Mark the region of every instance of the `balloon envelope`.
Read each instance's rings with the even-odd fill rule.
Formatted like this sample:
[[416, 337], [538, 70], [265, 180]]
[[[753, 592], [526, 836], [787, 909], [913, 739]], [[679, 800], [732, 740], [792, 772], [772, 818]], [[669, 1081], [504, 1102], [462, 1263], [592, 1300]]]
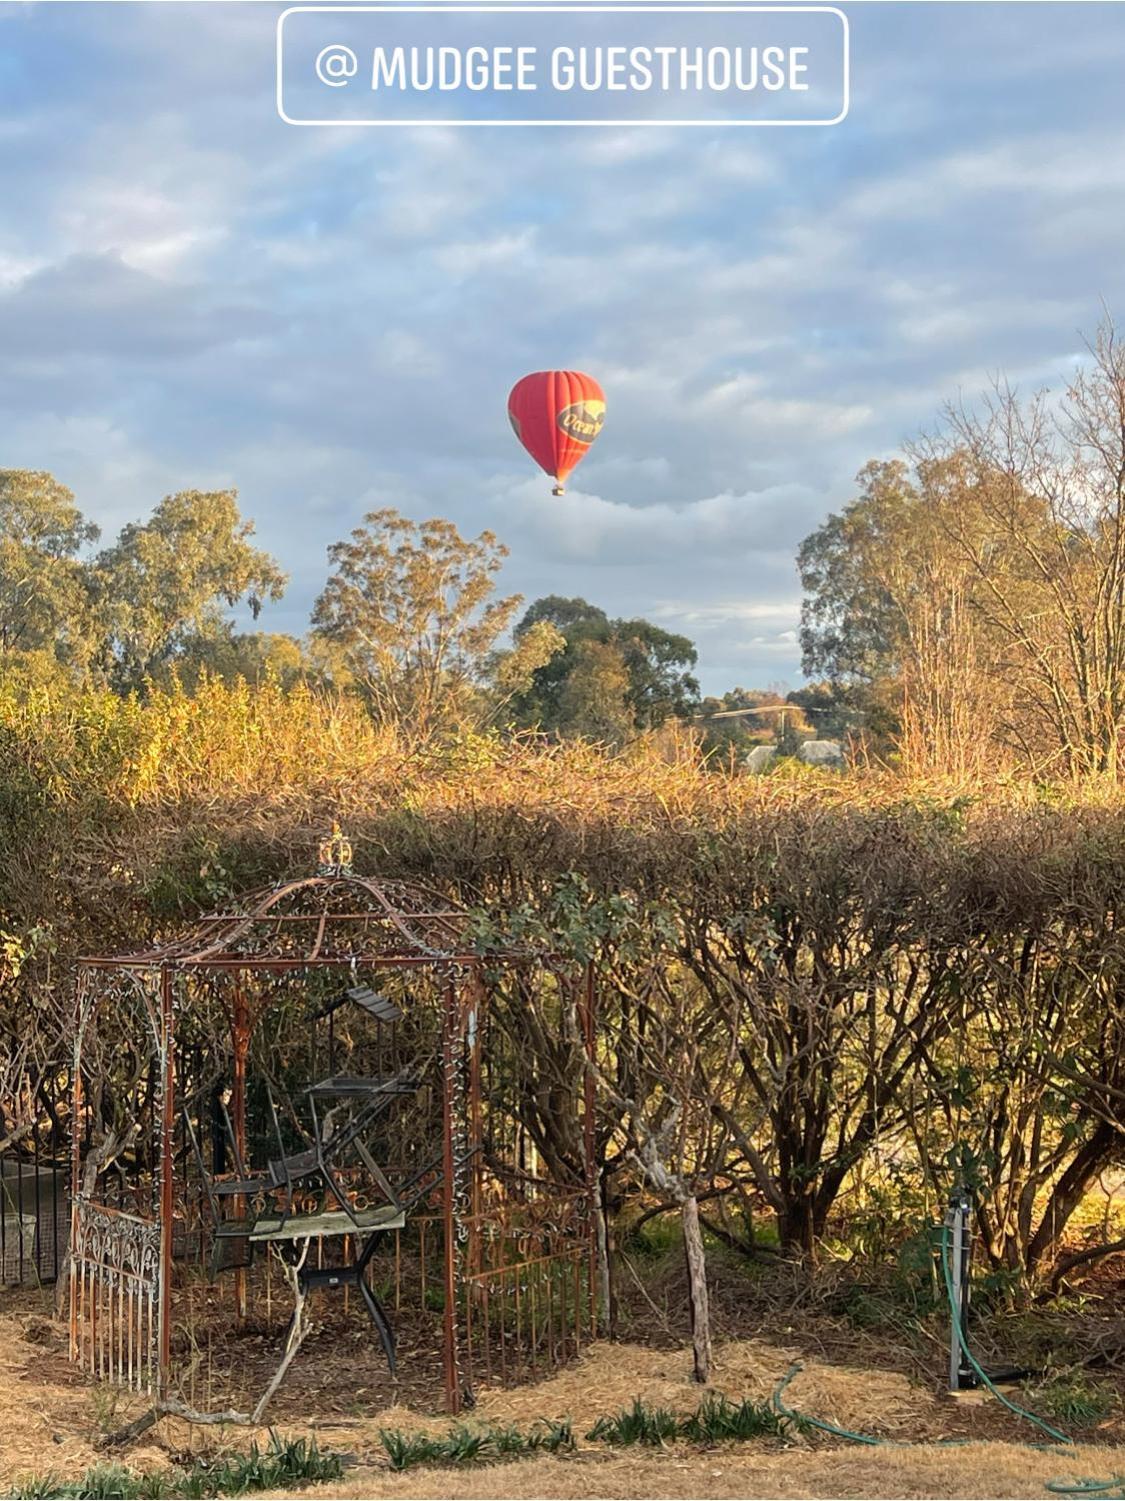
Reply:
[[598, 382], [588, 375], [576, 371], [554, 370], [537, 372], [524, 377], [513, 387], [508, 400], [508, 414], [514, 430], [524, 447], [544, 470], [556, 479], [555, 494], [562, 494], [565, 479], [585, 455], [601, 429], [605, 414], [605, 396]]

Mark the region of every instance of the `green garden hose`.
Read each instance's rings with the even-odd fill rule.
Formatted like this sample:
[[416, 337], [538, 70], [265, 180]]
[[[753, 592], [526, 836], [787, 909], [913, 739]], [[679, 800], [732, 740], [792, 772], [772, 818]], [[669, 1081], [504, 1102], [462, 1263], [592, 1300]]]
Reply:
[[[856, 1432], [797, 1411], [787, 1406], [782, 1399], [782, 1393], [804, 1366], [795, 1361], [774, 1389], [772, 1404], [775, 1410], [799, 1427], [812, 1427], [852, 1442], [868, 1446], [907, 1448], [932, 1448], [961, 1447], [971, 1444], [973, 1440], [945, 1440], [929, 1445], [888, 1440]], [[1082, 1478], [1072, 1481], [1052, 1480], [1045, 1483], [1045, 1489], [1055, 1495], [1077, 1497], [1125, 1498], [1125, 1476], [1117, 1475], [1105, 1480]], [[1053, 1445], [1025, 1445], [1040, 1451], [1057, 1446]], [[1017, 1409], [1023, 1415], [1045, 1427], [1038, 1419]], [[1073, 1440], [1066, 1438], [1065, 1443], [1072, 1444]]]
[[986, 1389], [1014, 1414], [1031, 1423], [1059, 1444], [1073, 1445], [1072, 1439], [1033, 1413], [1015, 1403], [998, 1390], [974, 1356], [969, 1346], [961, 1320], [958, 1295], [954, 1286], [950, 1261], [951, 1251], [949, 1225], [941, 1225], [941, 1263], [953, 1327], [961, 1350], [974, 1373]]
[[[952, 1323], [961, 1350], [981, 1384], [1015, 1415], [1031, 1423], [1051, 1438], [1053, 1445], [1073, 1445], [1074, 1440], [1033, 1413], [1023, 1408], [1000, 1392], [971, 1352], [961, 1320], [959, 1302], [953, 1280], [950, 1259], [951, 1252], [949, 1227], [944, 1224], [941, 1228], [941, 1263]], [[853, 1431], [794, 1410], [784, 1403], [782, 1395], [792, 1380], [804, 1367], [795, 1361], [774, 1389], [772, 1403], [775, 1410], [798, 1426], [808, 1426], [858, 1444], [885, 1447], [910, 1447], [914, 1446]], [[1072, 1485], [1066, 1482], [1050, 1482], [1047, 1488], [1058, 1494], [1102, 1496], [1110, 1494], [1115, 1486], [1125, 1486], [1120, 1477], [1104, 1481], [1083, 1480]], [[947, 1440], [933, 1447], [959, 1446], [969, 1442], [965, 1440]]]
[[1117, 1475], [1105, 1480], [1097, 1480], [1086, 1478], [1071, 1482], [1067, 1481], [1047, 1481], [1046, 1488], [1049, 1492], [1060, 1495], [1082, 1497], [1082, 1496], [1125, 1497], [1125, 1476]]
[[[1060, 1445], [1073, 1446], [1074, 1440], [1036, 1415], [1012, 1401], [999, 1391], [971, 1352], [961, 1320], [959, 1301], [954, 1287], [950, 1262], [951, 1247], [948, 1225], [941, 1226], [941, 1258], [944, 1280], [951, 1317], [960, 1349], [979, 1380], [987, 1390], [1015, 1415], [1033, 1424], [1052, 1439], [1052, 1443], [1024, 1446], [1042, 1450]], [[811, 1427], [853, 1443], [878, 1447], [946, 1447], [967, 1445], [972, 1440], [945, 1440], [933, 1445], [903, 1443], [857, 1432], [795, 1410], [783, 1402], [783, 1394], [790, 1383], [803, 1368], [800, 1362], [794, 1362], [775, 1387], [772, 1397], [773, 1409], [799, 1427]], [[1074, 1480], [1053, 1480], [1045, 1482], [1045, 1489], [1053, 1495], [1075, 1497], [1125, 1498], [1125, 1475], [1117, 1474], [1106, 1479], [1082, 1478]]]
[[772, 1396], [772, 1405], [778, 1414], [790, 1420], [798, 1428], [809, 1426], [859, 1444], [874, 1446], [888, 1446], [891, 1442], [871, 1435], [866, 1435], [846, 1429], [789, 1408], [782, 1400], [782, 1394], [788, 1385], [803, 1368], [801, 1362], [794, 1362], [784, 1377], [777, 1383]]

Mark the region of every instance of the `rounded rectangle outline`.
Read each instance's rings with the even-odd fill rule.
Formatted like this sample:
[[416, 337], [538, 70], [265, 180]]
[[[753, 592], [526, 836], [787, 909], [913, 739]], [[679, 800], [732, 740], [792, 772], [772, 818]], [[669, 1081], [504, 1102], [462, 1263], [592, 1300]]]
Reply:
[[[279, 118], [286, 124], [299, 127], [386, 128], [486, 128], [490, 127], [653, 128], [777, 128], [832, 127], [847, 119], [850, 108], [850, 25], [846, 13], [833, 4], [741, 3], [737, 0], [713, 4], [689, 3], [672, 4], [588, 3], [466, 3], [456, 0], [444, 4], [400, 3], [345, 4], [298, 4], [287, 7], [278, 18], [276, 30], [276, 107]], [[833, 14], [842, 23], [843, 99], [841, 112], [835, 118], [814, 120], [748, 119], [668, 120], [664, 119], [554, 120], [521, 119], [477, 120], [437, 118], [415, 119], [304, 119], [287, 116], [283, 102], [283, 33], [285, 20], [292, 14], [346, 13], [463, 13], [470, 13], [692, 13]]]

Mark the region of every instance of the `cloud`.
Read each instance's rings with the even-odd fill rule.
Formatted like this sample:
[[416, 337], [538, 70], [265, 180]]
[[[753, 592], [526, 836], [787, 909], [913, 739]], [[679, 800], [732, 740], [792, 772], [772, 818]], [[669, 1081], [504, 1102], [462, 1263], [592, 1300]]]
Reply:
[[82, 354], [102, 362], [131, 357], [145, 360], [174, 359], [266, 333], [273, 320], [268, 310], [228, 297], [221, 288], [169, 283], [137, 269], [118, 256], [101, 253], [77, 253], [25, 275], [0, 299], [0, 345], [15, 364], [29, 356], [35, 363]]
[[[324, 549], [378, 504], [451, 517], [467, 533], [491, 525], [512, 548], [505, 584], [526, 593], [588, 593], [614, 614], [651, 615], [699, 641], [704, 686], [797, 675], [795, 547], [850, 492], [864, 460], [892, 452], [961, 387], [970, 398], [998, 367], [1030, 380], [1069, 371], [1100, 299], [1125, 305], [1118, 202], [1125, 179], [1119, 83], [1125, 16], [1116, 9], [885, 6], [853, 16], [856, 93], [851, 119], [832, 131], [367, 131], [286, 129], [273, 112], [273, 5], [74, 7], [7, 7], [0, 99], [0, 186], [7, 209], [0, 231], [0, 460], [57, 469], [107, 529], [145, 513], [168, 489], [232, 482], [294, 582], [273, 624], [299, 631], [325, 574]], [[606, 385], [610, 408], [604, 433], [560, 501], [513, 440], [503, 412], [507, 389], [528, 368], [587, 367]]]
[[788, 638], [793, 634], [792, 627], [799, 619], [802, 602], [798, 599], [775, 603], [750, 603], [739, 600], [716, 603], [703, 603], [671, 602], [661, 605], [653, 614], [659, 619], [675, 619], [685, 624], [706, 627], [763, 622], [781, 623], [786, 627], [781, 634]]

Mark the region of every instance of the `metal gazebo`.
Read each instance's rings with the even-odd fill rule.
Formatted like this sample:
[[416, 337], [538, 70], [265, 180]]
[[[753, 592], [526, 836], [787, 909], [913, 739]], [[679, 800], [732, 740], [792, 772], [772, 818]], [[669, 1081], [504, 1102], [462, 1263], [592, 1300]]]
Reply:
[[[319, 1070], [374, 1058], [407, 1061], [416, 1074], [401, 1127], [388, 1126], [380, 1148], [385, 1169], [419, 1180], [418, 1212], [394, 1230], [395, 1307], [416, 1301], [438, 1316], [446, 1408], [458, 1412], [480, 1381], [510, 1381], [564, 1362], [595, 1332], [598, 1242], [592, 1070], [595, 1001], [592, 968], [526, 946], [486, 944], [472, 914], [423, 884], [356, 875], [349, 843], [337, 831], [321, 845], [318, 873], [259, 890], [151, 950], [81, 960], [74, 1045], [70, 1358], [96, 1377], [166, 1398], [180, 1391], [177, 1352], [191, 1338], [192, 1288], [205, 1281], [232, 1321], [245, 1320], [256, 1291], [252, 1267], [206, 1271], [218, 1230], [200, 1179], [256, 1155], [262, 1134], [263, 1090], [282, 1099], [286, 1131], [302, 1130], [301, 1098]], [[376, 1016], [343, 1021], [337, 994], [371, 995], [375, 983], [393, 994]], [[220, 1100], [228, 1139], [214, 1128]]]

